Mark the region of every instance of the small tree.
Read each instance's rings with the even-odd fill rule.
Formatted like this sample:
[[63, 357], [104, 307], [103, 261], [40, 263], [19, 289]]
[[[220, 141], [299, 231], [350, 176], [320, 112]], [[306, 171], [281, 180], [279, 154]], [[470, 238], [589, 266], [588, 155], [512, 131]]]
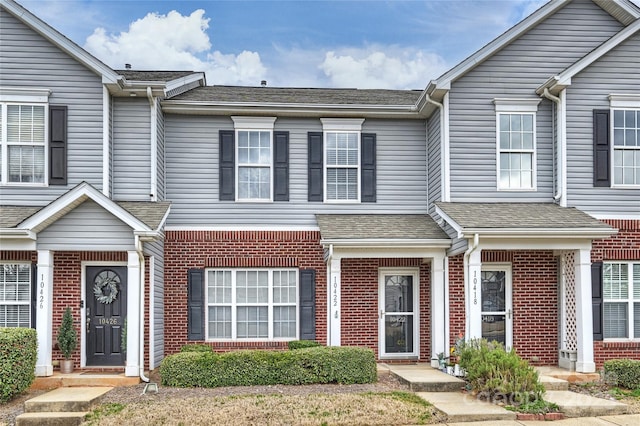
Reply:
[[57, 340], [58, 345], [65, 359], [69, 360], [77, 345], [77, 338], [76, 331], [73, 325], [73, 319], [71, 310], [68, 306], [64, 313]]

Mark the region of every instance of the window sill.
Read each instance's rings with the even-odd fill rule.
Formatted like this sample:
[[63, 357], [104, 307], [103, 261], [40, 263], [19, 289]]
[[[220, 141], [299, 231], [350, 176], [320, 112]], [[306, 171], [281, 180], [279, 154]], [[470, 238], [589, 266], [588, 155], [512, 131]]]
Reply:
[[623, 340], [619, 339], [614, 340], [603, 340], [602, 345], [603, 349], [640, 349], [640, 339], [632, 339], [634, 340], [626, 339]]

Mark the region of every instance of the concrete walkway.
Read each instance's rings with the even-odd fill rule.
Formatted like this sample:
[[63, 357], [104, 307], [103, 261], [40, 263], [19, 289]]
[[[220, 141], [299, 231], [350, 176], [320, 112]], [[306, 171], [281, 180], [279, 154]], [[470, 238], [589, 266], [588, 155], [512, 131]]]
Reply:
[[[383, 364], [379, 366], [379, 372], [393, 374], [419, 396], [433, 404], [435, 408], [447, 416], [447, 424], [452, 425], [460, 423], [486, 425], [532, 425], [546, 423], [541, 421], [528, 421], [516, 420], [517, 414], [495, 404], [479, 400], [474, 396], [463, 391], [465, 384], [463, 380], [446, 374], [434, 369], [429, 364], [403, 365]], [[541, 374], [540, 379], [547, 390], [544, 396], [545, 400], [556, 403], [567, 419], [556, 420], [554, 424], [587, 426], [596, 425], [640, 425], [640, 415], [626, 415], [629, 406], [616, 401], [612, 401], [568, 391], [568, 381]]]

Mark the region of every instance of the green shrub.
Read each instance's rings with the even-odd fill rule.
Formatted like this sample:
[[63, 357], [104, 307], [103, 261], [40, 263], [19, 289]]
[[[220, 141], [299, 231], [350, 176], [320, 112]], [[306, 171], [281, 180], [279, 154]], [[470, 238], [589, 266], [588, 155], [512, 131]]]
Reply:
[[459, 361], [461, 366], [467, 373], [466, 377], [469, 381], [473, 390], [478, 393], [479, 397], [495, 402], [501, 400], [506, 403], [517, 405], [538, 400], [544, 392], [544, 386], [539, 382], [537, 371], [513, 351], [506, 351], [502, 345], [496, 342], [489, 342], [483, 340], [471, 340], [460, 347]]
[[289, 350], [303, 349], [305, 348], [316, 347], [321, 346], [321, 344], [315, 341], [311, 340], [295, 340], [297, 341], [292, 341], [288, 342], [288, 346]]
[[319, 383], [339, 383], [343, 384], [370, 383], [377, 381], [377, 371], [374, 353], [370, 349], [350, 347], [314, 347], [289, 351], [268, 351], [254, 350], [236, 351], [219, 354], [211, 352], [182, 352], [165, 357], [160, 367], [162, 385], [181, 387], [210, 387], [284, 384], [293, 385]]
[[73, 318], [70, 307], [67, 307], [64, 312], [57, 339], [57, 342], [61, 352], [66, 360], [70, 359], [73, 352], [76, 348], [77, 344], [77, 335], [73, 323]]
[[35, 378], [35, 368], [37, 356], [37, 335], [35, 329], [25, 328], [0, 328], [0, 378], [0, 403], [4, 403], [25, 390], [30, 386]]
[[629, 389], [640, 389], [640, 360], [622, 359], [615, 359], [604, 362], [604, 372], [606, 381], [611, 384]]
[[213, 351], [211, 346], [204, 344], [188, 344], [182, 346], [180, 351], [183, 352], [211, 352]]

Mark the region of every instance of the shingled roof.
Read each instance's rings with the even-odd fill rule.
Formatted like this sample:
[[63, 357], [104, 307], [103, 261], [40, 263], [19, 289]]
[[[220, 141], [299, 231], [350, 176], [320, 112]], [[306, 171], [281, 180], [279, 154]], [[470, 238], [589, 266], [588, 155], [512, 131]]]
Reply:
[[119, 74], [123, 76], [130, 81], [142, 81], [167, 82], [194, 74], [194, 71], [150, 71], [128, 70], [114, 70]]
[[206, 102], [219, 103], [282, 104], [329, 105], [350, 105], [411, 106], [416, 104], [422, 93], [420, 90], [393, 90], [371, 89], [343, 89], [256, 87], [228, 86], [205, 86], [199, 87], [174, 97], [172, 101]]
[[346, 240], [350, 239], [363, 240], [371, 239], [398, 240], [448, 240], [449, 238], [446, 234], [433, 220], [429, 215], [371, 214], [321, 214], [316, 216], [323, 240]]

